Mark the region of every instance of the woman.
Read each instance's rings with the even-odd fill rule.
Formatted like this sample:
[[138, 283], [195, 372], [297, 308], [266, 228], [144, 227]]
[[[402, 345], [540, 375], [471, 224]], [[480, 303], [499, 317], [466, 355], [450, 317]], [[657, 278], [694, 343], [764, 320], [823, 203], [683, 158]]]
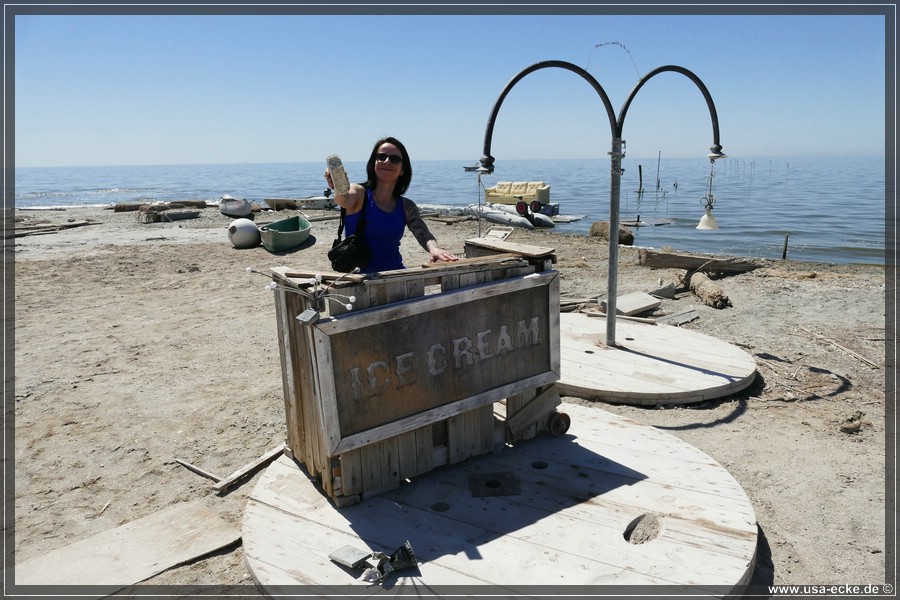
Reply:
[[[363, 184], [351, 184], [347, 194], [336, 193], [335, 200], [345, 211], [345, 236], [352, 235], [356, 230], [365, 201], [365, 224], [363, 237], [373, 257], [363, 272], [370, 273], [405, 268], [400, 251], [400, 241], [407, 226], [421, 245], [430, 254], [432, 262], [458, 260], [457, 256], [442, 249], [424, 222], [415, 203], [402, 196], [407, 190], [412, 177], [412, 168], [406, 149], [400, 141], [392, 137], [386, 137], [375, 143], [366, 167], [367, 179]], [[335, 188], [330, 172], [326, 170], [325, 177], [330, 188]]]

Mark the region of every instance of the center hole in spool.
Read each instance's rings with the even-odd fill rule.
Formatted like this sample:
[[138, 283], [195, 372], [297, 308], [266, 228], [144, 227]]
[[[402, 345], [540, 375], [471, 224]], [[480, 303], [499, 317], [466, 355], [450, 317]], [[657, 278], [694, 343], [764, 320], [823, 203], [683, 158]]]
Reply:
[[657, 538], [661, 531], [661, 516], [653, 513], [645, 513], [632, 520], [626, 528], [623, 535], [624, 539], [632, 544], [642, 544], [653, 540]]

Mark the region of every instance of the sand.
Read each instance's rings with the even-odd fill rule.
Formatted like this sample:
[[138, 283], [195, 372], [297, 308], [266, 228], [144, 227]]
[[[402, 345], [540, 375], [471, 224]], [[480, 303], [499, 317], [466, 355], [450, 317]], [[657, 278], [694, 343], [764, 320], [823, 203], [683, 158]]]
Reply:
[[[140, 224], [135, 213], [86, 208], [60, 211], [15, 211], [18, 231], [40, 222], [93, 224], [15, 238], [15, 560], [22, 562], [185, 501], [200, 501], [237, 527], [258, 474], [222, 496], [212, 491], [211, 482], [180, 465], [177, 457], [222, 477], [285, 441], [286, 425], [273, 299], [265, 277], [245, 272], [248, 266], [262, 271], [281, 265], [314, 270], [327, 269], [326, 254], [338, 226], [334, 219], [314, 222], [314, 243], [280, 257], [260, 248], [237, 250], [229, 243], [225, 229], [232, 220], [207, 207], [196, 220]], [[754, 584], [882, 584], [894, 554], [885, 554], [885, 338], [885, 268], [760, 259], [759, 269], [715, 280], [733, 306], [716, 310], [689, 293], [665, 300], [659, 310], [672, 313], [694, 306], [700, 317], [682, 327], [712, 335], [747, 350], [759, 364], [756, 382], [737, 395], [682, 407], [592, 405], [668, 431], [715, 458], [738, 480], [753, 504], [759, 524], [759, 549]], [[595, 238], [516, 230], [509, 241], [556, 248], [563, 298], [607, 297], [607, 242]], [[239, 543], [146, 580], [144, 584], [254, 585]], [[636, 266], [634, 247], [620, 247], [618, 292], [650, 291], [684, 272]], [[465, 239], [477, 236], [476, 222], [434, 223], [430, 226], [445, 249], [462, 254]], [[427, 258], [409, 234], [401, 246], [408, 265]], [[275, 220], [273, 214], [259, 214], [256, 221]], [[564, 402], [592, 403], [566, 396]]]

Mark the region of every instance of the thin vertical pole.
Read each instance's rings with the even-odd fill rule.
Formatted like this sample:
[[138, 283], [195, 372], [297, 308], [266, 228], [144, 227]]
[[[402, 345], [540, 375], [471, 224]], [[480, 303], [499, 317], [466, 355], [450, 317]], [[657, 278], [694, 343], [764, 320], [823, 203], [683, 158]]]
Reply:
[[616, 307], [617, 283], [619, 212], [621, 179], [622, 139], [614, 136], [610, 153], [611, 159], [610, 215], [609, 222], [609, 244], [608, 283], [606, 321], [607, 325], [606, 340], [607, 346], [611, 347], [615, 346], [617, 308]]

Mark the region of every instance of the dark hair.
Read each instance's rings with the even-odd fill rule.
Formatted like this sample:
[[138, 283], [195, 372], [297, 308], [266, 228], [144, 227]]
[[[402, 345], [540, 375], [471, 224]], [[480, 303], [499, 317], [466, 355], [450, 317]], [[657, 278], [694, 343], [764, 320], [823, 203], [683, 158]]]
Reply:
[[376, 161], [375, 157], [381, 145], [388, 143], [395, 145], [401, 151], [402, 159], [402, 173], [396, 183], [394, 189], [394, 196], [399, 197], [406, 193], [412, 178], [412, 169], [408, 153], [405, 147], [400, 141], [393, 137], [388, 136], [377, 141], [374, 145], [366, 166], [367, 180], [363, 186], [373, 190], [377, 187], [377, 180], [374, 166]]

